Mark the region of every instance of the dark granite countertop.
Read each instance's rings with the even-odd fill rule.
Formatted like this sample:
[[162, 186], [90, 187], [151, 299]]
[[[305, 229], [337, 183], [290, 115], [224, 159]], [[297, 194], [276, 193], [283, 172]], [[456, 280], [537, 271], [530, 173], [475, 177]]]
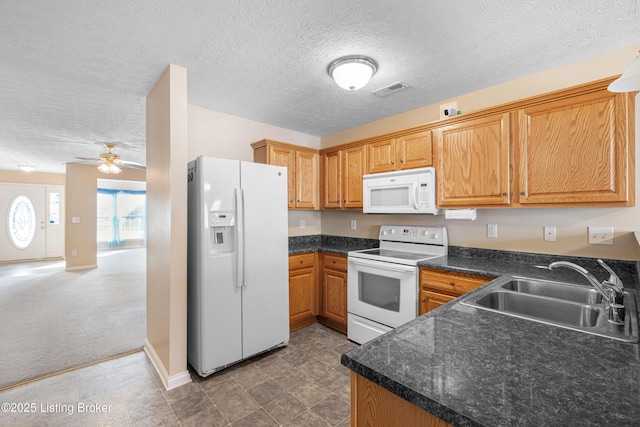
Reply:
[[[350, 369], [455, 426], [621, 426], [640, 425], [640, 346], [465, 306], [455, 300], [416, 319], [342, 356], [342, 363]], [[534, 267], [558, 260], [570, 260], [586, 267], [601, 280], [609, 276], [592, 259], [476, 250], [470, 253], [465, 248], [450, 248], [449, 255], [424, 262], [420, 266], [498, 277], [507, 274], [585, 283], [583, 276], [566, 269], [550, 271]], [[638, 289], [637, 262], [605, 260], [621, 277], [627, 287]]]
[[325, 235], [311, 235], [309, 236], [297, 236], [289, 237], [289, 255], [296, 254], [319, 251], [345, 255], [350, 251], [379, 247], [379, 240], [359, 238]]

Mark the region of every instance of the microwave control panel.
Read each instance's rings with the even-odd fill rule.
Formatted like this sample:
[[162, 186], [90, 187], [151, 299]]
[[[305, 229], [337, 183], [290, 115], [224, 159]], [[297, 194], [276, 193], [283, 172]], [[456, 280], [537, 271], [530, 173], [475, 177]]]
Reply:
[[432, 190], [435, 188], [434, 175], [433, 173], [425, 173], [421, 175], [420, 174], [418, 182], [417, 201], [420, 210], [434, 208], [435, 206], [435, 191]]

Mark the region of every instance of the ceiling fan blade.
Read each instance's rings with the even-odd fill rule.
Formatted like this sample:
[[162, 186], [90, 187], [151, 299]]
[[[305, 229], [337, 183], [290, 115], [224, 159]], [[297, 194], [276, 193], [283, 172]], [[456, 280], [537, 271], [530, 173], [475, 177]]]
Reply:
[[138, 162], [136, 162], [123, 160], [119, 159], [117, 162], [121, 163], [125, 165], [134, 166], [144, 167], [145, 166]]
[[77, 159], [81, 160], [94, 161], [98, 161], [98, 162], [102, 161], [102, 160], [98, 158], [94, 158], [78, 157], [74, 157]]
[[145, 166], [135, 162], [126, 162], [121, 166], [124, 168], [135, 169], [139, 170], [146, 171], [146, 167]]

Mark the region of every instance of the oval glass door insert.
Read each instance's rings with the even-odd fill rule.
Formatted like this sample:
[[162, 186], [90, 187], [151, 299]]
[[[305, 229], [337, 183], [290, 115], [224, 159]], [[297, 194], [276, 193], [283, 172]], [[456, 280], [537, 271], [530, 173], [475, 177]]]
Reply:
[[22, 195], [16, 197], [12, 203], [9, 209], [8, 221], [9, 235], [13, 245], [19, 249], [23, 249], [29, 246], [33, 239], [36, 228], [36, 215], [34, 207], [32, 203], [28, 197]]

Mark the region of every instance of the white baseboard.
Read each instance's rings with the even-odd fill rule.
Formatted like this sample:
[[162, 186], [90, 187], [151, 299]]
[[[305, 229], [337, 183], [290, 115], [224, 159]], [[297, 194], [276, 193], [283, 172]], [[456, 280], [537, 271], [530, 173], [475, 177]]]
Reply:
[[169, 375], [151, 343], [145, 337], [144, 351], [156, 370], [162, 381], [164, 387], [168, 391], [186, 384], [193, 382], [188, 370], [169, 377]]
[[95, 269], [99, 266], [95, 265], [82, 265], [84, 266], [67, 267], [66, 266], [65, 271], [75, 271], [93, 269]]

